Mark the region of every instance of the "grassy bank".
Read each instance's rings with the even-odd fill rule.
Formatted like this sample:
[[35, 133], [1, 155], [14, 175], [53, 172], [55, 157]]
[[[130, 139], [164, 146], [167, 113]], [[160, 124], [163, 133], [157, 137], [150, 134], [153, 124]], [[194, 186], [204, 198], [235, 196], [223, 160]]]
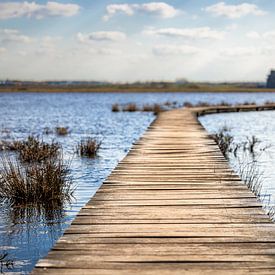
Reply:
[[18, 86], [0, 87], [0, 92], [51, 92], [55, 93], [70, 92], [83, 92], [100, 93], [117, 92], [134, 93], [157, 92], [192, 92], [207, 93], [211, 92], [215, 93], [246, 92], [275, 92], [275, 89], [260, 88], [256, 86], [252, 85], [246, 85], [228, 84], [224, 85], [212, 84], [179, 84], [171, 83], [161, 84], [151, 83], [140, 85], [136, 84], [106, 85], [66, 85], [62, 86], [42, 85], [22, 85]]

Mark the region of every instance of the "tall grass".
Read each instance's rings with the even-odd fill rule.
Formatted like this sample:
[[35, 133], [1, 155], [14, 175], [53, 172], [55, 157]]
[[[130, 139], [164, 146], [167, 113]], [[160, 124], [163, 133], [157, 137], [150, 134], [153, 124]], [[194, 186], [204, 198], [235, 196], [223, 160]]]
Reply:
[[56, 127], [55, 130], [57, 135], [60, 136], [65, 136], [69, 134], [69, 128], [67, 127]]
[[120, 107], [119, 104], [113, 104], [112, 107], [112, 112], [119, 112], [120, 111]]
[[142, 109], [143, 112], [152, 112], [156, 115], [159, 114], [159, 113], [164, 111], [163, 107], [159, 104], [156, 103], [152, 105], [146, 104], [144, 105]]
[[101, 141], [97, 141], [96, 139], [89, 137], [90, 138], [82, 139], [80, 142], [77, 146], [77, 152], [80, 156], [89, 157], [95, 157], [99, 150], [101, 145]]
[[[224, 130], [214, 136], [214, 138], [227, 159], [232, 158], [232, 160], [235, 164], [234, 169], [242, 180], [261, 202], [264, 209], [270, 218], [271, 220], [275, 221], [275, 206], [271, 204], [270, 199], [270, 195], [263, 194], [263, 185], [264, 181], [263, 174], [259, 166], [260, 153], [264, 151], [271, 146], [268, 145], [257, 149], [257, 145], [262, 142], [254, 136], [250, 138], [247, 137], [247, 141], [237, 144], [233, 143], [233, 137], [228, 133], [224, 134], [229, 130], [224, 126]], [[231, 138], [223, 138], [228, 135]], [[268, 197], [269, 199], [267, 202], [266, 197]]]
[[51, 143], [45, 143], [42, 139], [41, 141], [38, 137], [30, 136], [25, 140], [23, 141], [18, 141], [14, 142], [14, 147], [15, 147], [19, 154], [19, 159], [25, 162], [40, 162], [45, 161], [45, 160], [50, 158], [54, 158], [58, 155], [60, 150], [60, 146], [59, 144], [52, 141]]
[[229, 135], [228, 129], [225, 127], [219, 131], [219, 132], [212, 135], [212, 137], [217, 144], [221, 151], [224, 157], [227, 159], [229, 158], [228, 154], [232, 151], [232, 146], [234, 138], [233, 137], [230, 133]]
[[139, 111], [139, 110], [138, 106], [134, 103], [130, 103], [126, 105], [122, 108], [123, 113], [124, 112], [135, 112]]
[[241, 178], [252, 192], [259, 198], [260, 198], [262, 193], [263, 179], [263, 174], [260, 170], [259, 167], [259, 163], [257, 159], [256, 160], [254, 155], [252, 156], [250, 151], [248, 154], [243, 155], [241, 159], [238, 156], [237, 160], [236, 169], [237, 172]]
[[0, 149], [3, 151], [15, 151], [19, 154], [19, 159], [24, 162], [41, 162], [45, 160], [46, 159], [55, 157], [59, 154], [60, 148], [60, 144], [52, 141], [51, 143], [47, 143], [38, 137], [32, 136], [30, 136], [26, 138], [28, 139], [17, 141], [1, 141], [1, 144]]
[[36, 162], [29, 164], [22, 165], [16, 158], [9, 156], [2, 156], [0, 170], [0, 196], [2, 200], [6, 200], [13, 205], [45, 205], [50, 204], [59, 206], [70, 201], [73, 192], [72, 185], [72, 179], [69, 172], [69, 166], [66, 164], [61, 156], [53, 158], [49, 158], [40, 163]]

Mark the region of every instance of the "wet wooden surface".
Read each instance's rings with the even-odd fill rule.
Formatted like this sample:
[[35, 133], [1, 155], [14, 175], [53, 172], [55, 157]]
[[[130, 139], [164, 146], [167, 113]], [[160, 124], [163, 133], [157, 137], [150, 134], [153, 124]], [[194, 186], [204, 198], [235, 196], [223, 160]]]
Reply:
[[32, 274], [186, 274], [275, 274], [275, 226], [264, 212], [256, 198], [233, 172], [215, 144], [197, 120], [196, 112], [204, 113], [201, 108], [195, 112], [188, 109], [179, 109], [160, 114], [144, 135], [133, 147], [127, 156], [119, 164], [94, 196], [80, 212], [71, 225], [49, 253], [47, 257], [38, 262]]

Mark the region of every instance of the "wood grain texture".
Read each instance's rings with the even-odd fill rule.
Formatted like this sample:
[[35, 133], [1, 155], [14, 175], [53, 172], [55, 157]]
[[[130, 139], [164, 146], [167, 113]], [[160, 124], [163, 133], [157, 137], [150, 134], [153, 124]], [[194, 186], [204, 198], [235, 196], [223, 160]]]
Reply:
[[[150, 275], [189, 274], [275, 274], [275, 226], [265, 213], [254, 195], [231, 169], [219, 150], [197, 119], [197, 115], [218, 112], [256, 110], [254, 105], [235, 108], [180, 109], [161, 113], [127, 155], [118, 165], [95, 195], [79, 213], [71, 225], [49, 253], [47, 257], [39, 261], [32, 273], [37, 274], [146, 274]], [[259, 110], [266, 110], [272, 108], [262, 106]]]

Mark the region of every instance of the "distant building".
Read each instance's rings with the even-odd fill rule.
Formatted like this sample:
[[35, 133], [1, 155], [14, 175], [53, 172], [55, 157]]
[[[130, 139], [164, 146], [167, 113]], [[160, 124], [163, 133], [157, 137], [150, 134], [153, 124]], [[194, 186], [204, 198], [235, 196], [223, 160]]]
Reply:
[[271, 70], [271, 71], [267, 79], [267, 86], [265, 87], [270, 88], [275, 88], [275, 70]]

